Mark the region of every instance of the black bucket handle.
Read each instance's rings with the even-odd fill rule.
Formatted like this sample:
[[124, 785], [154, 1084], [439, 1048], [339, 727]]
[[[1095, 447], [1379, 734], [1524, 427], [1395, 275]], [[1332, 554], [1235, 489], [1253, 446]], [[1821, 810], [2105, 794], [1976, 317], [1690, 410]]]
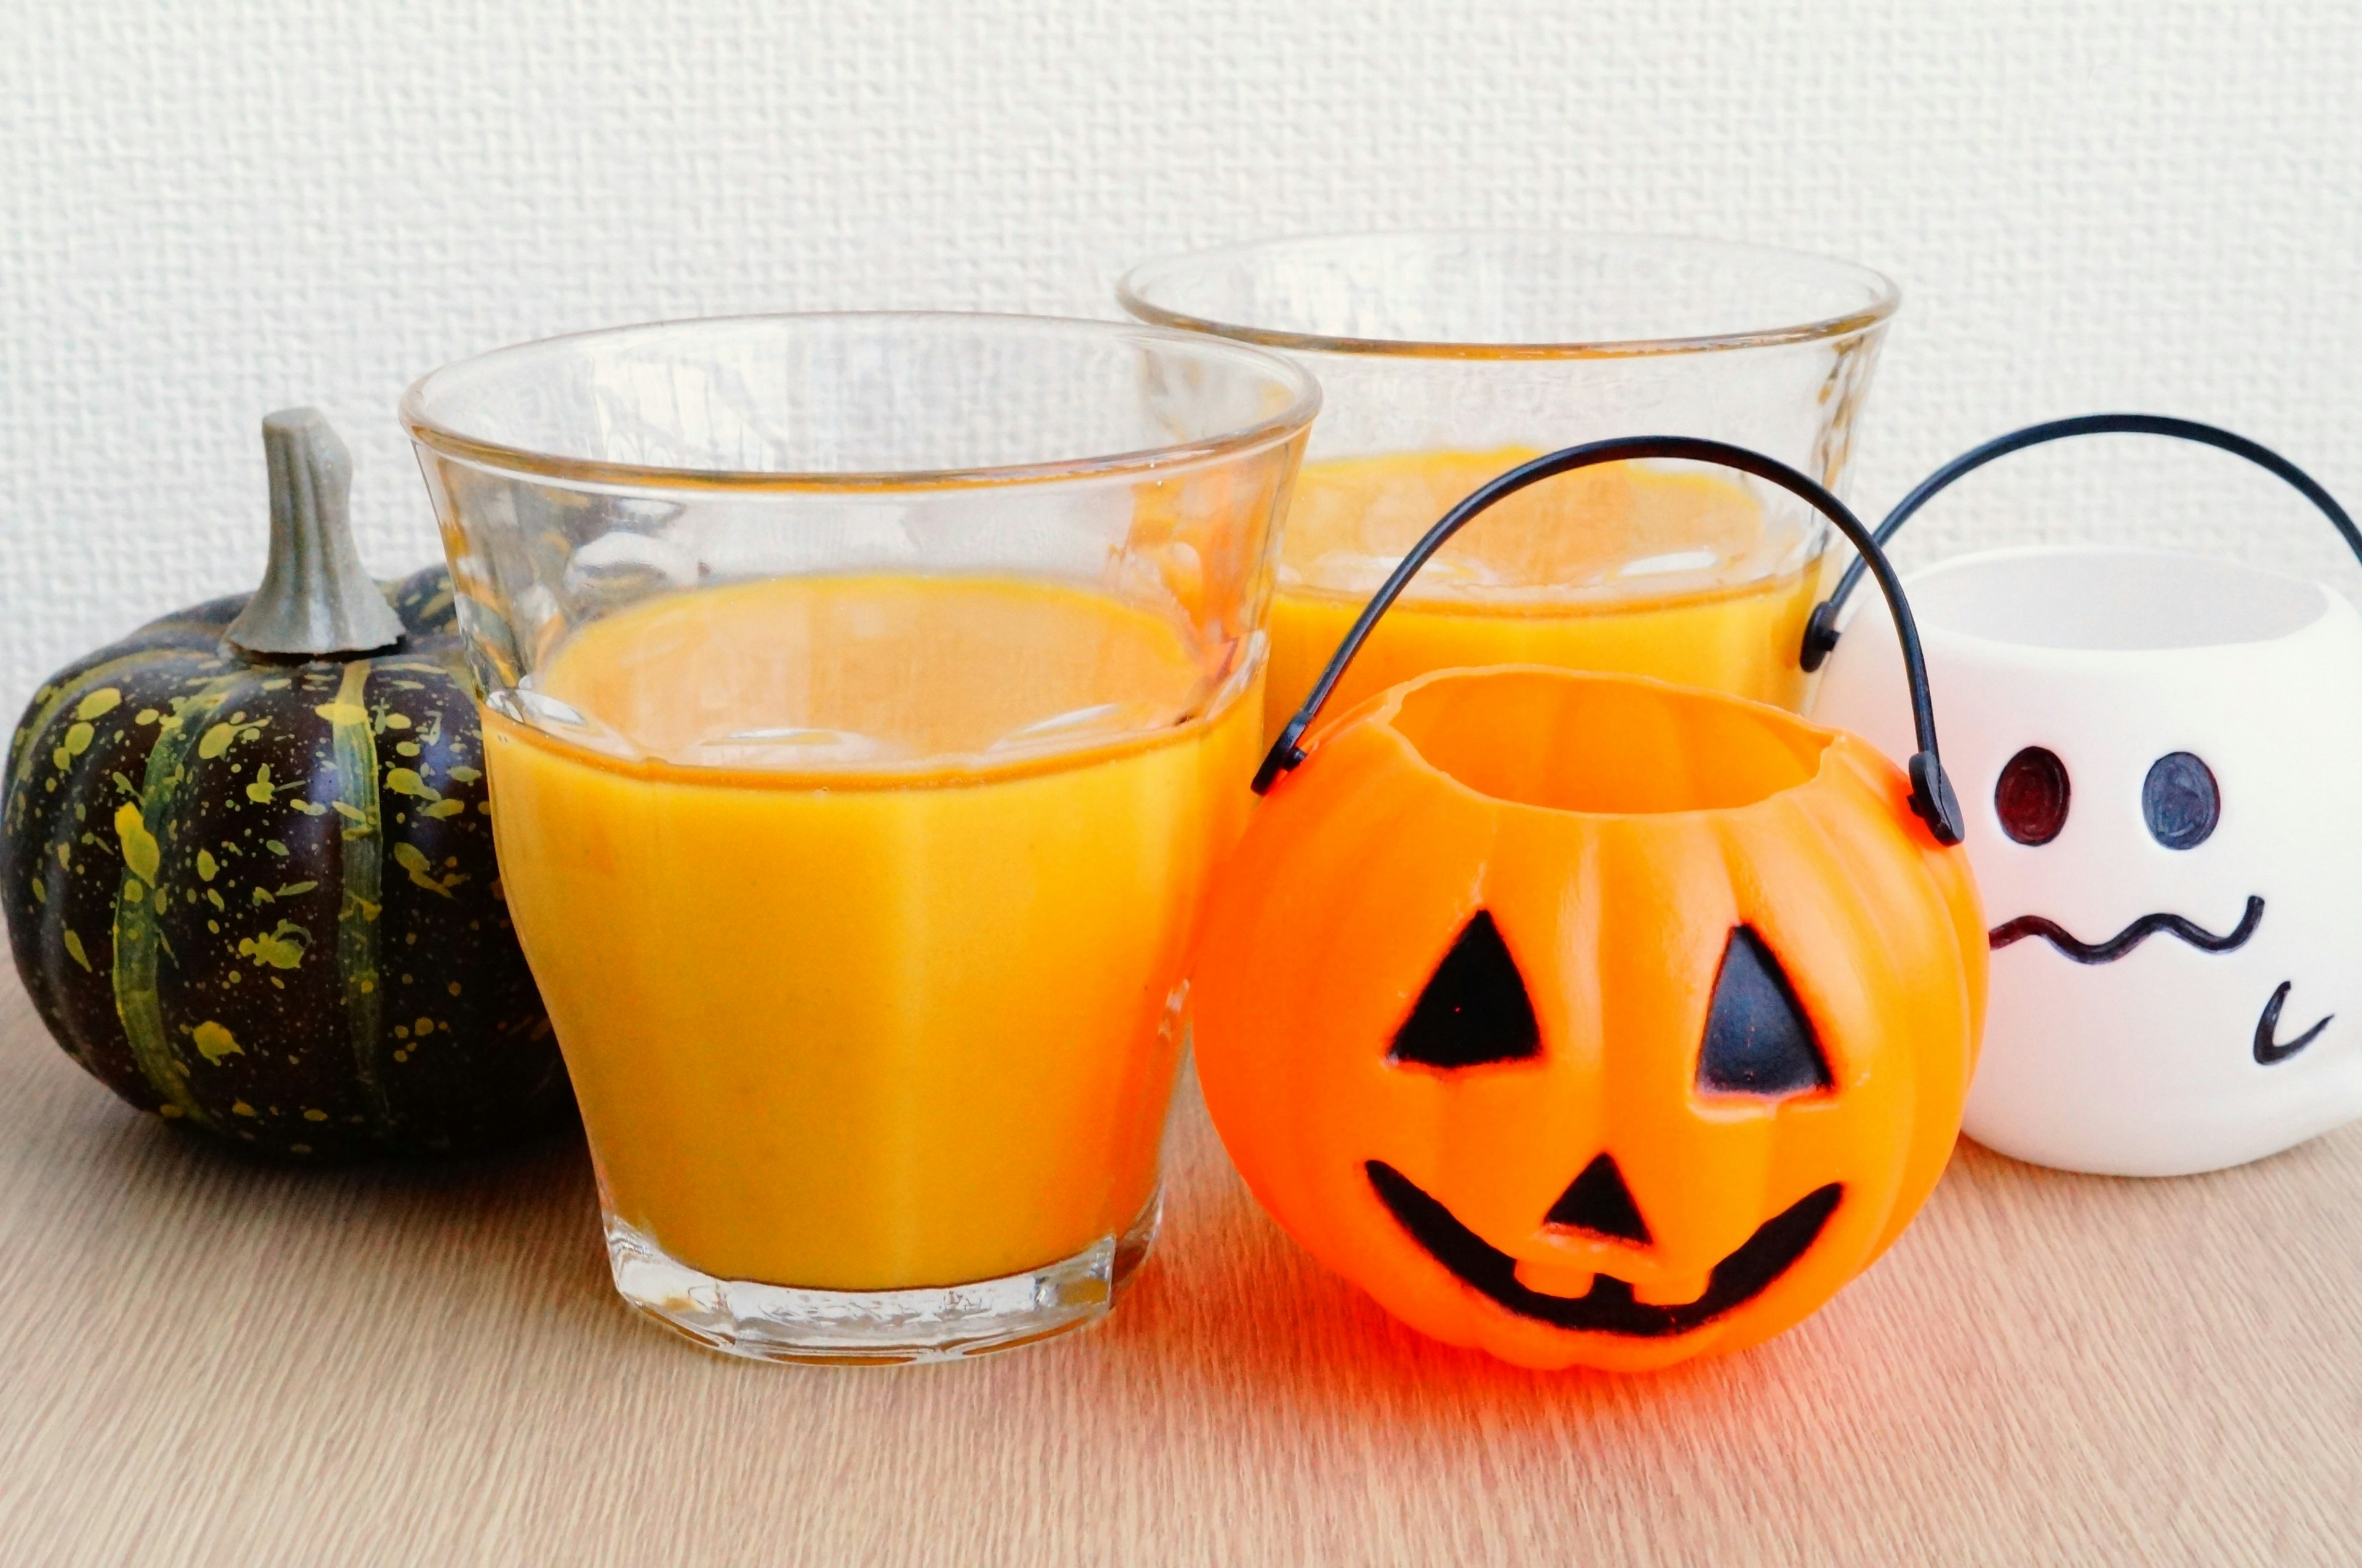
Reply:
[[1308, 755], [1299, 743], [1372, 630], [1422, 566], [1465, 525], [1497, 502], [1532, 484], [1576, 469], [1620, 460], [1677, 459], [1719, 466], [1752, 475], [1798, 497], [1833, 522], [1861, 554], [1856, 569], [1867, 563], [1889, 604], [1902, 649], [1918, 747], [1908, 765], [1911, 809], [1941, 845], [1958, 845], [1963, 838], [1963, 816], [1940, 760], [1926, 671], [1916, 628], [1900, 581], [1869, 528], [1825, 486], [1782, 462], [1745, 447], [1705, 438], [1661, 436], [1614, 438], [1580, 445], [1539, 457], [1496, 477], [1451, 508], [1400, 561], [1350, 628], [1307, 698], [1273, 743], [1252, 784], [1256, 794], [1265, 793], [1281, 775], [1303, 762]]
[[[2094, 414], [2036, 424], [1989, 440], [1945, 464], [1908, 493], [1882, 521], [1871, 536], [1882, 547], [1909, 518], [1956, 480], [1998, 458], [2039, 444], [2092, 434], [2145, 434], [2185, 440], [2229, 452], [2269, 471], [2306, 496], [2334, 525], [2358, 560], [2362, 560], [2362, 532], [2326, 490], [2290, 461], [2257, 443], [2220, 427], [2170, 416], [2134, 414]], [[1817, 668], [1842, 636], [1836, 620], [1872, 557], [1867, 553], [1849, 565], [1827, 600], [1816, 607], [1808, 621], [1800, 652], [1801, 668], [1809, 672]]]

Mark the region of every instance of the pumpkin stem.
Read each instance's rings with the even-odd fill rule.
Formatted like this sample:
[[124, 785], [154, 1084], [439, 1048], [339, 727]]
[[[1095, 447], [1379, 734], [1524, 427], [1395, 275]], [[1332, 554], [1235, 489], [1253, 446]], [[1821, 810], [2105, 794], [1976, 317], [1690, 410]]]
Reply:
[[351, 534], [348, 502], [352, 467], [348, 450], [317, 409], [292, 408], [271, 414], [261, 422], [270, 477], [271, 531], [268, 565], [260, 586], [224, 635], [237, 650], [259, 656], [318, 657], [370, 652], [392, 646], [403, 636], [403, 625], [361, 562]]

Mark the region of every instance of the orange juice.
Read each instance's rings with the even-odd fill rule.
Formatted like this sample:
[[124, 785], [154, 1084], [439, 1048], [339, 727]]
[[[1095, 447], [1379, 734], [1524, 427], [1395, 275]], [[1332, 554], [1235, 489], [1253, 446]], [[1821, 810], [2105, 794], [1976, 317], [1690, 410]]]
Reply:
[[[1437, 668], [1524, 663], [1646, 674], [1798, 708], [1805, 683], [1796, 656], [1818, 579], [1804, 525], [1772, 516], [1730, 478], [1618, 462], [1550, 479], [1497, 504], [1462, 532], [1425, 567], [1360, 651], [1325, 712], [1340, 715], [1376, 690]], [[1265, 725], [1275, 734], [1307, 694], [1363, 605], [1402, 556], [1454, 504], [1483, 483], [1540, 452], [1506, 447], [1496, 451], [1418, 453], [1311, 463], [1299, 475], [1286, 529], [1279, 585], [1271, 617]]]
[[498, 844], [512, 911], [568, 1063], [611, 1212], [677, 1260], [718, 1277], [851, 1291], [941, 1286], [998, 1277], [1065, 1258], [1126, 1229], [1151, 1201], [1175, 1055], [1176, 991], [1207, 869], [1242, 824], [1258, 747], [1256, 692], [1234, 690], [1211, 712], [1191, 711], [1209, 682], [1182, 633], [1164, 618], [1082, 589], [1006, 579], [851, 576], [775, 580], [665, 598], [579, 630], [536, 677], [537, 690], [586, 716], [597, 745], [570, 745], [493, 714], [486, 725]]

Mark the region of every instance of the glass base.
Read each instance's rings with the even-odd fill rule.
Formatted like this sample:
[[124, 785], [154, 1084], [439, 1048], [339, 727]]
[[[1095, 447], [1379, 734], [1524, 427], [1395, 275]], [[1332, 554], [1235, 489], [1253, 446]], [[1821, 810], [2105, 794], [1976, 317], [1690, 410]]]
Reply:
[[668, 1256], [647, 1236], [609, 1213], [604, 1222], [612, 1270], [616, 1288], [630, 1305], [681, 1335], [715, 1351], [758, 1360], [815, 1364], [893, 1364], [955, 1359], [1015, 1347], [1087, 1325], [1105, 1315], [1148, 1253], [1161, 1221], [1161, 1189], [1122, 1234], [1104, 1237], [1068, 1258], [1004, 1277], [950, 1286], [866, 1292], [803, 1288], [713, 1277]]

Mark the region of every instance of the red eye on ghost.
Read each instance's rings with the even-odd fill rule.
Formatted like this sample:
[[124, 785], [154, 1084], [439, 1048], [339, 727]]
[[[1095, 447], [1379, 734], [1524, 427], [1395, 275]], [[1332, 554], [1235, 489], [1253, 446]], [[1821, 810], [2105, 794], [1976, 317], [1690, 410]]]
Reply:
[[2070, 784], [2064, 764], [2055, 753], [2037, 745], [2020, 750], [2002, 770], [1994, 793], [1995, 813], [2004, 832], [2016, 843], [2039, 846], [2055, 839], [2063, 827], [2070, 808]]

